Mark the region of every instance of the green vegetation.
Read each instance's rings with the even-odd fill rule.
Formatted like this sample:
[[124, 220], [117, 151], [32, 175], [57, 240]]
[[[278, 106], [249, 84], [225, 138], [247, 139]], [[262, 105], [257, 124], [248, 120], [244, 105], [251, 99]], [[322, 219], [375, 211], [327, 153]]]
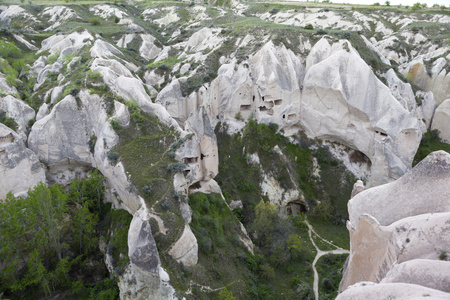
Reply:
[[193, 299], [229, 299], [223, 297], [235, 297], [241, 299], [274, 299], [283, 293], [285, 299], [313, 299], [312, 286], [312, 271], [311, 264], [314, 258], [315, 251], [308, 238], [308, 228], [301, 217], [282, 218], [271, 203], [262, 201], [255, 207], [255, 220], [251, 227], [251, 235], [256, 237], [255, 252], [252, 256], [241, 241], [242, 232], [237, 218], [226, 205], [220, 195], [196, 193], [189, 196], [189, 203], [193, 211], [191, 227], [199, 243], [199, 263], [195, 266], [183, 268], [183, 274], [188, 273], [189, 278], [183, 278], [185, 286], [190, 278], [194, 282], [214, 288], [226, 288], [225, 292], [213, 293], [201, 293], [194, 283], [193, 290]]
[[[241, 199], [244, 208], [233, 211], [246, 227], [256, 247], [250, 268], [257, 276], [254, 282], [257, 289], [249, 288], [256, 293], [252, 297], [270, 298], [283, 293], [289, 297], [304, 299], [313, 298], [311, 284], [312, 274], [311, 263], [314, 259], [315, 251], [309, 239], [307, 226], [304, 221], [306, 217], [320, 235], [343, 248], [349, 248], [349, 236], [344, 224], [348, 216], [346, 206], [355, 179], [339, 162], [334, 159], [326, 148], [320, 146], [300, 135], [294, 145], [278, 132], [275, 124], [266, 125], [250, 120], [244, 128], [241, 134], [227, 135], [227, 124], [218, 124], [215, 130], [219, 147], [219, 174], [216, 178], [227, 201]], [[274, 206], [267, 201], [261, 190], [261, 168], [267, 174], [274, 176], [285, 189], [300, 188], [304, 195], [310, 210], [304, 215], [281, 218]], [[320, 168], [320, 179], [314, 176], [313, 159], [318, 161]], [[250, 154], [258, 153], [261, 165], [250, 163]], [[321, 241], [318, 246], [328, 251], [332, 247]], [[308, 149], [314, 144], [319, 147], [315, 150]], [[293, 274], [293, 269], [304, 271]], [[277, 145], [281, 152], [274, 150]]]
[[[62, 292], [77, 299], [118, 299], [118, 289], [115, 281], [110, 279], [108, 271], [105, 266], [103, 254], [98, 249], [99, 237], [106, 240], [116, 270], [122, 270], [128, 261], [126, 236], [131, 217], [126, 211], [111, 211], [111, 205], [103, 202], [104, 194], [103, 177], [96, 172], [92, 172], [85, 180], [73, 180], [67, 193], [58, 185], [48, 187], [42, 183], [29, 190], [27, 198], [16, 198], [10, 193], [4, 202], [0, 202], [0, 235], [2, 242], [0, 246], [0, 261], [2, 268], [0, 275], [0, 293], [7, 297], [25, 299], [32, 299], [51, 296]], [[122, 274], [116, 271], [115, 276]]]
[[450, 144], [441, 141], [438, 130], [428, 130], [422, 137], [420, 144], [413, 161], [413, 167], [417, 164], [422, 160], [429, 154], [434, 151], [443, 150], [450, 153]]
[[339, 284], [342, 277], [343, 268], [348, 254], [337, 255], [333, 255], [329, 254], [321, 257], [316, 264], [316, 266], [319, 276], [319, 291], [320, 299], [335, 299], [337, 295]]
[[6, 112], [2, 110], [0, 110], [0, 123], [1, 123], [14, 130], [17, 130], [18, 126], [18, 125], [14, 119], [7, 116]]

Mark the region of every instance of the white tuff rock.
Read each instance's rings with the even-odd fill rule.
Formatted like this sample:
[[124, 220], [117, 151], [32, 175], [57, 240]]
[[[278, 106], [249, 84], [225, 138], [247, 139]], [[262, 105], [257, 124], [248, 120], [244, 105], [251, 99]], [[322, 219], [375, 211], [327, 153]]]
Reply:
[[450, 99], [447, 99], [440, 104], [436, 110], [434, 115], [433, 120], [431, 127], [431, 129], [436, 129], [440, 132], [439, 135], [442, 140], [448, 143], [450, 143]]

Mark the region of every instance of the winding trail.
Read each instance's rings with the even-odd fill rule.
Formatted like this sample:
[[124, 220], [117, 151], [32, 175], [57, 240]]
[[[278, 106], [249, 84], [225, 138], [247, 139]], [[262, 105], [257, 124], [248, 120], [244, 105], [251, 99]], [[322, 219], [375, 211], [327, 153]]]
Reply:
[[[319, 235], [317, 233], [313, 228], [311, 224], [306, 220], [305, 221], [309, 229], [308, 231], [309, 237], [311, 241], [317, 252], [317, 253], [312, 265], [314, 273], [314, 282], [313, 287], [315, 298], [315, 300], [319, 300], [318, 286], [319, 280], [319, 276], [316, 268], [316, 264], [319, 259], [324, 255], [329, 254], [350, 254], [349, 250], [343, 249], [324, 239]], [[313, 238], [312, 237], [312, 233], [313, 233], [319, 238], [326, 243], [336, 248], [336, 250], [323, 251], [319, 249], [315, 243]]]

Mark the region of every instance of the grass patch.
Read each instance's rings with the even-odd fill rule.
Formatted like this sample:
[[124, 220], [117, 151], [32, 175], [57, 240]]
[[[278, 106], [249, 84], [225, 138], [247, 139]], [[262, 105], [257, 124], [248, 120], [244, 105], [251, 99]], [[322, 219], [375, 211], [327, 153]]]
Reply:
[[336, 250], [336, 248], [329, 244], [325, 242], [316, 235], [317, 234], [312, 233], [312, 238], [317, 247], [322, 251], [325, 251]]
[[161, 67], [163, 65], [164, 65], [169, 69], [171, 69], [173, 66], [174, 65], [182, 60], [175, 56], [171, 57], [169, 57], [166, 59], [156, 62], [149, 63], [146, 67], [149, 69]]
[[428, 130], [422, 137], [420, 144], [413, 161], [413, 167], [421, 161], [432, 152], [440, 150], [443, 150], [450, 153], [450, 144], [441, 141], [438, 130]]
[[314, 218], [310, 218], [309, 221], [312, 226], [317, 233], [323, 238], [344, 249], [349, 249], [350, 243], [350, 239], [349, 234], [347, 228], [343, 225], [336, 225], [329, 221], [325, 220], [319, 220]]

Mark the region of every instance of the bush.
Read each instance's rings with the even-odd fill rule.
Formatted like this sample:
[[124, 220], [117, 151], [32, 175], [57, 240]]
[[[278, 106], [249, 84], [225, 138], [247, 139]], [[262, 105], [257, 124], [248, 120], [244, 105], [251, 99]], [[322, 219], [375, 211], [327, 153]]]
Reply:
[[70, 91], [70, 95], [74, 96], [74, 97], [78, 95], [79, 91], [80, 90], [76, 88], [72, 88]]
[[313, 30], [314, 28], [312, 24], [307, 24], [304, 28], [308, 30]]
[[184, 163], [180, 162], [175, 162], [177, 163], [169, 164], [167, 167], [167, 169], [168, 171], [176, 173], [177, 172], [181, 172], [185, 170], [186, 169], [186, 165]]
[[275, 14], [279, 12], [279, 9], [277, 8], [273, 8], [270, 12], [271, 14]]
[[92, 17], [89, 21], [89, 23], [95, 26], [99, 25], [100, 23], [100, 19], [95, 17], [93, 19]]
[[0, 111], [0, 123], [1, 123], [14, 130], [16, 130], [18, 126], [18, 125], [13, 118], [8, 117], [5, 111], [1, 110]]
[[94, 134], [92, 134], [88, 142], [88, 147], [89, 145], [90, 152], [94, 154], [95, 150], [95, 145], [97, 141], [97, 136]]
[[119, 157], [119, 153], [111, 151], [110, 150], [107, 154], [107, 158], [109, 159], [111, 163], [115, 165], [116, 164]]
[[327, 34], [327, 31], [326, 31], [322, 29], [318, 29], [316, 32], [317, 35], [323, 35]]
[[147, 195], [150, 195], [152, 191], [151, 187], [149, 185], [145, 185], [142, 189], [142, 192]]

